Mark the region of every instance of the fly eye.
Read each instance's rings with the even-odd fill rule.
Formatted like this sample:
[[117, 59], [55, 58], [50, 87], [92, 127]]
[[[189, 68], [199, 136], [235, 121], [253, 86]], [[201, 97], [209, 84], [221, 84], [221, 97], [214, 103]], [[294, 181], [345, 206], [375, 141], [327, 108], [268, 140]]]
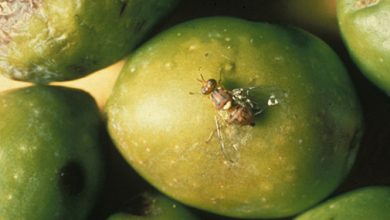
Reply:
[[207, 86], [208, 88], [209, 86], [210, 90], [214, 90], [217, 84], [216, 80], [214, 79], [209, 79], [207, 82]]
[[201, 93], [205, 95], [207, 95], [214, 91], [217, 85], [217, 83], [215, 79], [210, 79], [206, 81], [203, 81], [203, 86], [201, 88]]
[[205, 95], [209, 94], [210, 92], [208, 87], [206, 86], [202, 86], [201, 91], [202, 94]]

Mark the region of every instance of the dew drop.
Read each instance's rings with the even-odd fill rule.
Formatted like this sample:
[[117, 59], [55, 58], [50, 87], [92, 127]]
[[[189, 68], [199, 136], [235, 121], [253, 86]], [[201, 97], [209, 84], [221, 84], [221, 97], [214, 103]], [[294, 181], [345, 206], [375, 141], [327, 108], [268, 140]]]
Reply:
[[270, 106], [274, 106], [279, 104], [279, 100], [277, 99], [275, 95], [272, 94], [269, 98], [267, 103], [269, 107]]
[[221, 34], [217, 32], [210, 32], [209, 34], [208, 32], [208, 37], [211, 38], [221, 38]]
[[275, 58], [274, 56], [274, 60], [277, 62], [280, 62], [284, 60], [284, 58], [280, 56], [276, 56]]
[[7, 200], [12, 200], [13, 199], [13, 195], [12, 194], [8, 194], [7, 196]]
[[39, 116], [41, 112], [37, 109], [35, 109], [34, 108], [33, 113], [35, 116]]
[[232, 72], [235, 68], [235, 63], [231, 62], [227, 62], [229, 63], [225, 63], [222, 68], [224, 73], [228, 72]]
[[22, 144], [23, 145], [20, 145], [18, 149], [19, 149], [20, 152], [25, 153], [29, 150], [28, 149], [26, 145]]
[[188, 50], [192, 51], [196, 49], [198, 47], [195, 45], [190, 45], [188, 49]]
[[169, 62], [167, 62], [166, 64], [165, 62], [165, 66], [164, 64], [165, 68], [170, 69], [172, 69], [173, 65], [173, 63]]

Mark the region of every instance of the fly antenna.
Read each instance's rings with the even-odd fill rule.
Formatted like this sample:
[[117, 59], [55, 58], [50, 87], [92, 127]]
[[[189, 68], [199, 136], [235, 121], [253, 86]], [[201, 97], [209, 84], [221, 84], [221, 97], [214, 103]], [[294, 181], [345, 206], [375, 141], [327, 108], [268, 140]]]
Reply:
[[191, 92], [190, 90], [189, 95], [199, 95], [199, 93]]
[[200, 78], [201, 76], [200, 80], [199, 78], [196, 80], [200, 82], [203, 83], [205, 82], [205, 80], [202, 74], [200, 74]]
[[218, 84], [221, 85], [222, 79], [222, 68], [220, 68], [219, 75], [219, 77]]

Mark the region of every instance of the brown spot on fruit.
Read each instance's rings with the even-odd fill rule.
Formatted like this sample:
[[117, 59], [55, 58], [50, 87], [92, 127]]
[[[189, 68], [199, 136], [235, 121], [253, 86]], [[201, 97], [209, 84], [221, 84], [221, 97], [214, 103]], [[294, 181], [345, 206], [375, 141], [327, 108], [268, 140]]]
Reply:
[[68, 195], [73, 196], [78, 195], [84, 190], [85, 184], [85, 174], [83, 169], [80, 164], [74, 161], [70, 161], [60, 170], [59, 177], [59, 184], [60, 188], [64, 194], [64, 195]]
[[356, 7], [360, 9], [363, 8], [369, 7], [374, 5], [380, 2], [380, 0], [358, 0], [356, 3]]

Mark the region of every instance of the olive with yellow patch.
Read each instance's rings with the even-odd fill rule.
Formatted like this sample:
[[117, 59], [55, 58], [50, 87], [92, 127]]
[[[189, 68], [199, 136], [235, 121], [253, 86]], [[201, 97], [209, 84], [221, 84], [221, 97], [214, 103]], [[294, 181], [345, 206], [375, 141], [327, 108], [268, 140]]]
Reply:
[[[118, 149], [132, 166], [147, 180], [164, 193], [185, 204], [223, 215], [244, 218], [273, 218], [293, 215], [311, 206], [327, 196], [337, 187], [348, 173], [354, 161], [362, 131], [361, 110], [353, 86], [343, 65], [335, 53], [318, 38], [298, 29], [225, 17], [215, 17], [190, 21], [167, 30], [146, 43], [130, 56], [121, 72], [106, 107], [109, 133]], [[250, 101], [266, 108], [254, 118], [255, 126], [230, 124], [223, 117], [219, 119], [220, 133], [216, 132], [216, 117], [223, 109], [218, 110], [208, 96], [202, 95], [198, 79], [201, 74], [206, 79], [220, 79], [220, 85], [228, 91], [241, 88], [252, 88]], [[221, 151], [221, 140], [224, 144], [225, 152]], [[280, 103], [268, 107], [269, 103]], [[232, 161], [224, 156], [231, 155]]]
[[156, 23], [174, 7], [177, 0], [69, 0], [65, 1], [59, 0], [12, 0], [1, 1], [0, 12], [0, 73], [12, 79], [40, 83], [69, 80], [79, 78], [114, 63], [126, 55], [140, 42]]

